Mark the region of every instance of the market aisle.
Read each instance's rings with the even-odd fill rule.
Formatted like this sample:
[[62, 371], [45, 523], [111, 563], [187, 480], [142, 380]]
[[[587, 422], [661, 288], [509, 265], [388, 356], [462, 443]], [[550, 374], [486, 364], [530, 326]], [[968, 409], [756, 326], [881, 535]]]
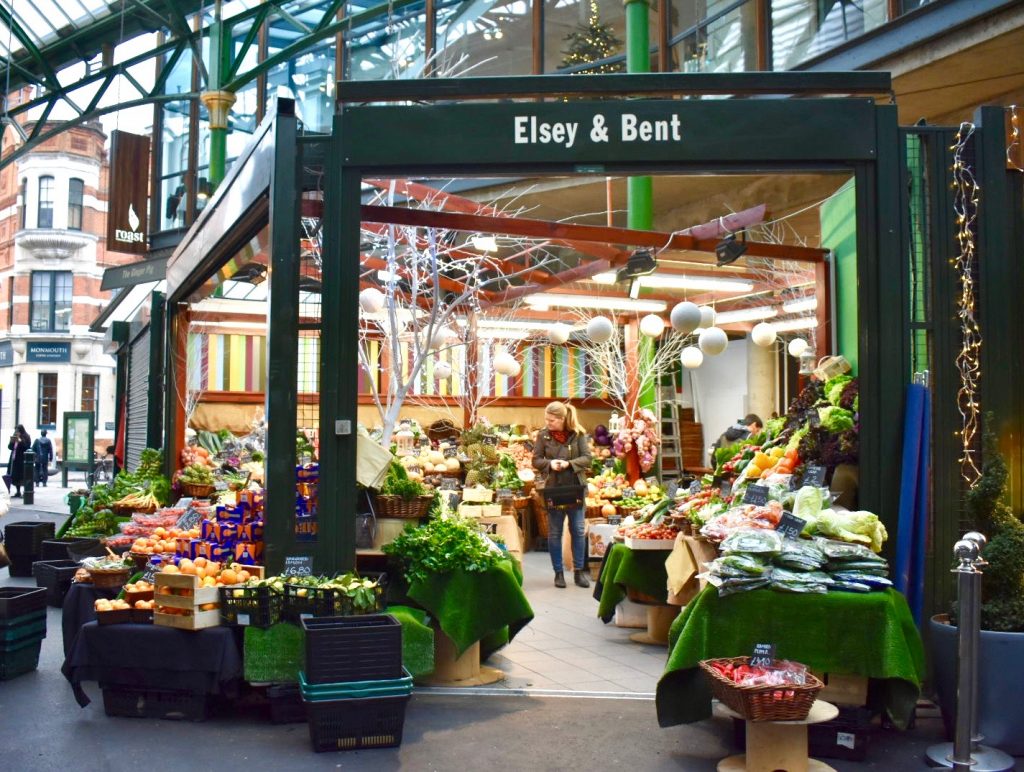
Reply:
[[564, 589], [554, 588], [549, 558], [546, 552], [529, 552], [524, 557], [524, 589], [536, 616], [511, 644], [491, 657], [487, 664], [505, 671], [507, 678], [497, 685], [508, 689], [551, 689], [587, 692], [630, 692], [653, 696], [657, 681], [664, 669], [666, 648], [638, 644], [628, 639], [633, 630], [604, 624], [596, 617], [597, 603], [592, 596], [592, 590], [576, 587], [568, 576], [569, 586]]

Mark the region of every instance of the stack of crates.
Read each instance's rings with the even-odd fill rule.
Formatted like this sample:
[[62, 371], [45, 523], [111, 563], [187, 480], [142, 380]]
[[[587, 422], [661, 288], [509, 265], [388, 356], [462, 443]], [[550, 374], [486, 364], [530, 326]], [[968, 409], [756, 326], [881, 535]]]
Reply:
[[35, 588], [1, 587], [0, 592], [0, 680], [7, 680], [37, 669], [42, 640], [46, 635], [46, 588]]
[[344, 750], [391, 747], [401, 745], [406, 707], [412, 692], [412, 677], [402, 667], [401, 624], [391, 615], [364, 615], [362, 616], [307, 618], [301, 620], [306, 636], [306, 670], [298, 675], [302, 699], [306, 708], [311, 740], [315, 751]]
[[33, 577], [32, 564], [42, 559], [42, 542], [54, 538], [55, 526], [53, 522], [25, 521], [20, 521], [8, 524], [5, 528], [4, 533], [5, 546], [10, 560], [9, 575], [13, 577]]

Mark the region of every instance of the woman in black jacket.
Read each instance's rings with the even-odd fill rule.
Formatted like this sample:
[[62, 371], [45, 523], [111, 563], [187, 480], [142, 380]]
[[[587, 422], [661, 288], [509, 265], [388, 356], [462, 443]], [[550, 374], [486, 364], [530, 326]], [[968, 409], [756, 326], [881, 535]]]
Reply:
[[[551, 402], [545, 410], [545, 428], [538, 432], [533, 455], [533, 466], [545, 476], [544, 487], [585, 486], [587, 472], [591, 464], [588, 442], [583, 428], [579, 425], [574, 407], [560, 402]], [[555, 587], [566, 588], [562, 553], [562, 533], [565, 520], [569, 518], [575, 584], [581, 587], [589, 587], [586, 565], [586, 542], [584, 532], [584, 507], [580, 506], [572, 508], [557, 507], [547, 510], [549, 530], [548, 545], [555, 576]]]
[[8, 447], [11, 451], [8, 467], [8, 475], [16, 490], [12, 497], [22, 497], [21, 489], [24, 475], [23, 464], [24, 455], [31, 445], [30, 437], [22, 424], [18, 424], [10, 439]]

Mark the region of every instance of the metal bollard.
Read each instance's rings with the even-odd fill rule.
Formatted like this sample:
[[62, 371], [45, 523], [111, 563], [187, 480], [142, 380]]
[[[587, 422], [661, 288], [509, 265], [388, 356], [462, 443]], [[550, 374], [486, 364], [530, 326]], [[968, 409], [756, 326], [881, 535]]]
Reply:
[[35, 454], [33, 450], [27, 449], [24, 454], [23, 459], [22, 477], [23, 485], [23, 505], [34, 505], [34, 499], [35, 461]]
[[978, 664], [980, 637], [980, 619], [982, 567], [988, 565], [980, 554], [987, 541], [979, 532], [970, 532], [954, 545], [954, 556], [959, 564], [951, 571], [957, 575], [959, 608], [957, 694], [957, 711], [953, 743], [944, 743], [928, 747], [925, 758], [933, 766], [941, 766], [968, 772], [1004, 772], [1014, 769], [1014, 760], [1004, 752], [980, 744], [982, 737], [977, 733], [978, 690]]

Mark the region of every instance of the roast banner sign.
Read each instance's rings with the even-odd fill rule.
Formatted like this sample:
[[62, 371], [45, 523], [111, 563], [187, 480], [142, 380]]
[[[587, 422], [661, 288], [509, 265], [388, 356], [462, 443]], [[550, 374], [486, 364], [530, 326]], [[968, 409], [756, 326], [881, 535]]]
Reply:
[[148, 250], [148, 204], [150, 145], [150, 138], [114, 129], [112, 133], [111, 148], [110, 196], [107, 223], [107, 249], [132, 254], [145, 254]]
[[[348, 108], [342, 113], [340, 131], [344, 164], [363, 167], [406, 165], [438, 168], [455, 164], [494, 165], [553, 163], [574, 165], [576, 172], [600, 172], [604, 164], [637, 163], [659, 166], [674, 163], [729, 163], [757, 156], [759, 161], [787, 160], [798, 154], [802, 161], [850, 161], [871, 159], [874, 154], [873, 103], [866, 99], [820, 100], [625, 100], [618, 102], [561, 102], [391, 106], [369, 105]], [[792, 142], [765, 142], [768, 129], [792, 136]], [[409, 143], [408, 136], [418, 136], [424, 141]]]

